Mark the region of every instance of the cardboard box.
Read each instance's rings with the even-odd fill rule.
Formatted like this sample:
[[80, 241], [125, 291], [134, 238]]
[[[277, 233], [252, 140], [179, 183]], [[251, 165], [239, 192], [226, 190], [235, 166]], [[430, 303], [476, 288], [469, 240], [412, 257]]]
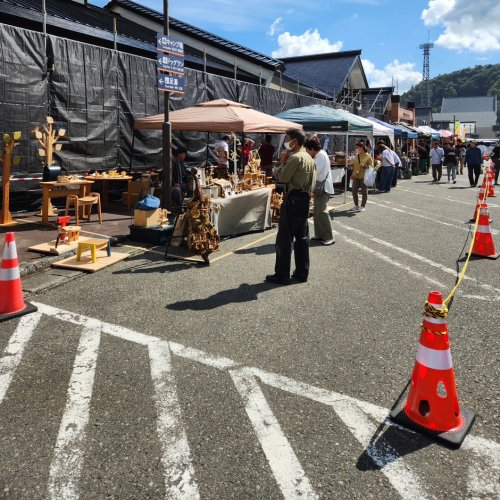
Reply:
[[161, 211], [160, 209], [151, 210], [147, 211], [135, 209], [134, 212], [134, 225], [142, 227], [146, 227], [159, 226], [161, 219], [160, 215]]

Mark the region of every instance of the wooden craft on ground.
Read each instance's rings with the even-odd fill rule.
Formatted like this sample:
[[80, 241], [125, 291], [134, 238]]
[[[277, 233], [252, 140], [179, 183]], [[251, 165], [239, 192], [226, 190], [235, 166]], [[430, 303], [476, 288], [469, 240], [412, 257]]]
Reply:
[[92, 263], [95, 263], [97, 258], [97, 250], [106, 249], [107, 255], [109, 258], [111, 255], [111, 247], [109, 239], [92, 239], [94, 238], [78, 243], [77, 253], [76, 260], [80, 262], [82, 252], [86, 250], [90, 250]]
[[[0, 227], [13, 225], [17, 223], [12, 219], [12, 215], [9, 208], [10, 202], [10, 183], [11, 163], [11, 154], [21, 138], [21, 132], [18, 131], [11, 134], [4, 133], [2, 138], [3, 146], [3, 156], [0, 156], [0, 163], [2, 163], [2, 208], [0, 211]], [[14, 157], [13, 162], [14, 166], [19, 163], [19, 157]]]
[[71, 242], [64, 242], [63, 245], [60, 241], [54, 240], [48, 242], [35, 245], [28, 248], [28, 250], [44, 254], [59, 255], [67, 252], [72, 250], [76, 250], [79, 242], [85, 241], [89, 239], [89, 237], [80, 236], [78, 240]]
[[206, 263], [209, 263], [208, 256], [213, 252], [219, 249], [220, 238], [210, 220], [210, 198], [204, 196], [201, 187], [199, 179], [195, 176], [196, 185], [193, 199], [189, 202], [186, 214], [188, 227], [187, 236], [187, 248], [194, 253], [201, 256]]
[[56, 262], [51, 265], [54, 267], [71, 269], [89, 272], [95, 272], [125, 259], [130, 255], [127, 253], [113, 252], [112, 255], [108, 256], [102, 250], [98, 253], [105, 254], [96, 258], [96, 262], [92, 262], [91, 255], [87, 254], [82, 255], [80, 261], [77, 261], [76, 255]]

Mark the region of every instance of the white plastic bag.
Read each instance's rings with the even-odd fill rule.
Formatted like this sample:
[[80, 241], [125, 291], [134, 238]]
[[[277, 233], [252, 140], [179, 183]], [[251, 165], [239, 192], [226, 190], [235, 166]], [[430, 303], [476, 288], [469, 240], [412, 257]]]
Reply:
[[376, 177], [376, 173], [372, 166], [370, 166], [365, 170], [364, 179], [364, 184], [368, 187], [372, 187], [375, 183]]

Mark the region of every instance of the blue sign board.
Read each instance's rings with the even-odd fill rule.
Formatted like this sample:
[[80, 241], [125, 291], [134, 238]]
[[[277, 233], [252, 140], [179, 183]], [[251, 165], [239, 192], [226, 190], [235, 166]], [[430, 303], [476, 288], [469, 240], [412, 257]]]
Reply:
[[180, 77], [175, 75], [163, 74], [157, 74], [158, 90], [174, 93], [184, 93], [184, 89], [185, 81], [184, 77]]
[[174, 56], [170, 54], [162, 53], [158, 53], [157, 58], [157, 67], [159, 71], [166, 71], [180, 75], [184, 74], [184, 60], [182, 57]]
[[157, 34], [157, 50], [159, 51], [168, 53], [173, 55], [182, 56], [184, 55], [184, 47], [183, 42], [178, 39], [174, 37], [168, 36], [158, 33]]

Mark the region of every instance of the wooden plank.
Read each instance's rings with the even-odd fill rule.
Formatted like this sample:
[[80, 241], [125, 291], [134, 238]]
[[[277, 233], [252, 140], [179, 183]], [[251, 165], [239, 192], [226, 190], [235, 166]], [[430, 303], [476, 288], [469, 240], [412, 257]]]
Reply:
[[87, 241], [92, 238], [84, 237], [80, 236], [78, 241], [73, 242], [69, 243], [60, 243], [56, 249], [55, 246], [56, 240], [53, 240], [47, 243], [44, 243], [32, 246], [27, 249], [30, 251], [32, 251], [46, 254], [59, 255], [68, 251], [72, 250], [76, 250], [79, 242]]
[[93, 273], [127, 258], [130, 255], [126, 253], [113, 252], [108, 258], [106, 251], [97, 251], [97, 259], [95, 263], [92, 263], [91, 257], [89, 251], [82, 255], [80, 261], [77, 261], [75, 256], [55, 262], [51, 265], [54, 267], [71, 269], [89, 272]]

